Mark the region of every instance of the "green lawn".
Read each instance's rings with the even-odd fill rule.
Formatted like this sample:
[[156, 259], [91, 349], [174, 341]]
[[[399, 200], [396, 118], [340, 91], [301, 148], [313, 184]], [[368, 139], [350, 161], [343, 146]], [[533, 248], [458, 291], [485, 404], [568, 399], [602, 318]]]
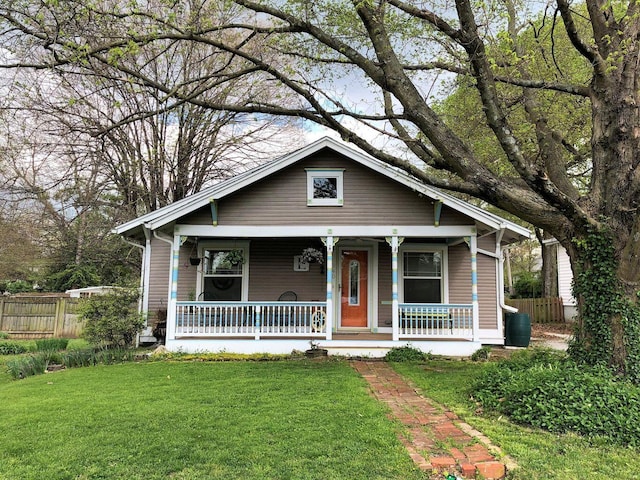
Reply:
[[[387, 419], [385, 408], [369, 397], [367, 384], [344, 361], [310, 362], [305, 360], [272, 362], [158, 362], [70, 369], [13, 382], [1, 366], [9, 357], [0, 357], [0, 479], [401, 479], [424, 479], [429, 476], [417, 470], [396, 437], [398, 426]], [[477, 414], [475, 404], [469, 400], [469, 386], [483, 365], [479, 363], [435, 360], [424, 364], [393, 364], [398, 371], [414, 381], [432, 399], [446, 405], [484, 433], [520, 466], [509, 478], [513, 480], [581, 480], [640, 479], [640, 456], [637, 450], [603, 444], [593, 445], [576, 435], [556, 435], [515, 425], [501, 417]]]
[[305, 360], [277, 362], [180, 363], [160, 362], [70, 369], [17, 381], [0, 381], [0, 428], [3, 437], [0, 449], [0, 479], [378, 479], [422, 479], [426, 476], [416, 469], [396, 435], [397, 426], [386, 418], [384, 408], [369, 396], [366, 383], [343, 361], [311, 362]]
[[424, 365], [403, 363], [393, 365], [398, 372], [410, 379], [423, 391], [426, 396], [441, 404], [447, 405], [467, 422], [485, 434], [508, 455], [517, 461], [519, 468], [510, 475], [511, 480], [607, 480], [616, 479], [635, 480], [640, 479], [640, 453], [637, 449], [618, 447], [605, 443], [593, 445], [584, 439], [575, 435], [557, 435], [516, 425], [504, 418], [486, 414], [480, 416], [476, 414], [476, 405], [470, 400], [469, 387], [478, 371], [483, 368], [483, 364], [457, 361], [431, 361]]

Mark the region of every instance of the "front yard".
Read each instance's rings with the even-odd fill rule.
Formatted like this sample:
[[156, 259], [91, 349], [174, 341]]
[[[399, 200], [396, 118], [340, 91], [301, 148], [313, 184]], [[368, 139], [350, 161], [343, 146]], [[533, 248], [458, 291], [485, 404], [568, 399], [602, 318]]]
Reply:
[[79, 368], [3, 383], [0, 387], [0, 431], [4, 431], [0, 459], [0, 479], [88, 479], [92, 478], [155, 479], [420, 479], [425, 477], [415, 467], [396, 437], [395, 425], [387, 419], [383, 408], [368, 395], [366, 383], [344, 362], [287, 361], [283, 362], [176, 363], [160, 362]]
[[[416, 469], [396, 435], [398, 425], [387, 419], [385, 409], [368, 395], [368, 385], [342, 360], [319, 361], [293, 360], [273, 362], [151, 362], [69, 369], [13, 382], [3, 371], [0, 380], [0, 429], [4, 436], [0, 452], [0, 479], [194, 479], [427, 479], [429, 475]], [[428, 397], [447, 406], [484, 433], [520, 466], [508, 477], [513, 480], [640, 479], [640, 457], [636, 449], [590, 443], [575, 435], [556, 435], [516, 425], [500, 417], [479, 413], [468, 395], [469, 384], [485, 364], [463, 361], [434, 360], [424, 363], [393, 364], [399, 372], [414, 382]]]

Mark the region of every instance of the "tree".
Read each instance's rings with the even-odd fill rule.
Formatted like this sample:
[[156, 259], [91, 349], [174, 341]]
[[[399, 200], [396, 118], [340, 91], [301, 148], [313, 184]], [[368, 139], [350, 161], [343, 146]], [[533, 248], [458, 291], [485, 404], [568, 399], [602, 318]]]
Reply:
[[[21, 70], [3, 89], [6, 94], [2, 99], [5, 154], [0, 174], [13, 207], [22, 209], [25, 204], [38, 205], [41, 212], [38, 218], [45, 268], [40, 268], [39, 283], [54, 291], [100, 284], [123, 284], [139, 267], [139, 249], [131, 247], [109, 232], [115, 225], [183, 198], [209, 184], [250, 166], [250, 149], [261, 158], [285, 139], [290, 144], [292, 138], [273, 128], [274, 118], [250, 118], [245, 114], [216, 110], [181, 101], [167, 107], [163, 94], [152, 85], [138, 84], [121, 72], [125, 63], [119, 63], [120, 71], [109, 65], [97, 65], [92, 75], [83, 75], [73, 70]], [[221, 68], [216, 54], [203, 45], [165, 43], [160, 47], [165, 55], [158, 55], [152, 50], [138, 51], [128, 58], [127, 68], [153, 76], [160, 84], [171, 84], [174, 80], [213, 75]], [[231, 94], [225, 87], [206, 91], [206, 97], [220, 100]], [[102, 22], [95, 22], [96, 34], [109, 35]], [[7, 261], [18, 266], [18, 258], [9, 255]], [[36, 255], [28, 257], [33, 265]], [[244, 88], [240, 80], [235, 87]]]
[[[640, 44], [640, 5], [635, 1], [585, 0], [584, 10], [567, 0], [556, 0], [547, 12], [530, 11], [538, 2], [509, 0], [484, 3], [456, 0], [453, 5], [400, 0], [276, 1], [232, 0], [215, 3], [217, 10], [228, 8], [229, 15], [209, 16], [210, 21], [174, 13], [164, 2], [67, 2], [59, 9], [56, 2], [24, 6], [24, 2], [6, 1], [0, 11], [4, 23], [3, 42], [14, 56], [3, 63], [9, 68], [53, 68], [90, 74], [107, 65], [126, 74], [127, 80], [155, 88], [174, 103], [188, 102], [217, 110], [295, 117], [329, 127], [376, 158], [403, 169], [428, 184], [475, 197], [524, 219], [556, 237], [570, 254], [582, 313], [574, 354], [594, 363], [605, 362], [640, 379], [638, 292], [640, 272], [640, 217], [637, 213], [640, 183], [638, 59]], [[444, 73], [462, 78], [476, 91], [485, 127], [510, 169], [484, 163], [467, 139], [457, 134], [434, 108], [432, 90]], [[210, 75], [162, 85], [150, 75], [130, 69], [126, 61], [135, 51], [153, 49], [160, 56], [167, 41], [172, 44], [197, 42], [211, 47], [225, 62], [225, 68]], [[517, 34], [542, 12], [548, 31], [563, 30], [589, 77], [578, 82], [559, 72], [551, 78], [536, 69]], [[592, 117], [588, 140], [575, 138], [570, 126], [553, 122], [544, 109], [544, 99], [552, 93], [587, 104]], [[211, 84], [231, 88], [240, 78], [253, 87], [224, 99], [206, 97]], [[591, 168], [587, 185], [577, 185], [571, 178], [570, 158]], [[370, 103], [350, 102], [342, 93], [356, 85], [369, 87], [360, 92]], [[511, 118], [507, 112], [515, 91], [523, 114]], [[278, 96], [264, 95], [257, 86], [270, 83], [280, 88]], [[97, 31], [116, 18], [119, 24], [108, 37]], [[499, 61], [490, 55], [491, 45], [502, 48], [503, 56]], [[191, 10], [212, 4], [194, 0], [187, 3]], [[372, 141], [373, 134], [387, 141]], [[395, 147], [403, 146], [409, 155]]]

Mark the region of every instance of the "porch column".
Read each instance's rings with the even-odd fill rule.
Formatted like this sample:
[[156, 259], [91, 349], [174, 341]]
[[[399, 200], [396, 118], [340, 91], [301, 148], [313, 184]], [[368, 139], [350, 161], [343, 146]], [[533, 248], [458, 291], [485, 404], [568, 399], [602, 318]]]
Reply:
[[398, 258], [399, 240], [397, 236], [393, 236], [390, 240], [392, 259], [392, 341], [399, 341], [399, 312], [398, 289]]
[[326, 328], [326, 340], [332, 340], [333, 322], [333, 315], [334, 311], [333, 304], [333, 260], [334, 240], [334, 236], [328, 236], [322, 239], [322, 240], [325, 245], [327, 250], [326, 267], [326, 322], [325, 320]]
[[478, 296], [477, 273], [477, 238], [474, 234], [470, 239], [469, 243], [471, 256], [471, 276], [472, 298], [472, 314], [473, 336], [473, 342], [480, 342], [479, 325], [479, 311]]
[[172, 245], [172, 249], [171, 264], [170, 289], [169, 301], [167, 311], [167, 322], [166, 339], [175, 339], [176, 318], [177, 312], [177, 294], [179, 270], [180, 263], [179, 258], [181, 242], [181, 238], [179, 234], [174, 234]]

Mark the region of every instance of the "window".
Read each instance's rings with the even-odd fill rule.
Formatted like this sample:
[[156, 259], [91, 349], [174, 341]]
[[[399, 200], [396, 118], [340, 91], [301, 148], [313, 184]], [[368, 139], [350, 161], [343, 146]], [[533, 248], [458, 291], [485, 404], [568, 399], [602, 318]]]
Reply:
[[443, 299], [443, 254], [439, 251], [422, 252], [418, 251], [403, 251], [402, 285], [404, 294], [404, 303], [442, 303]]
[[307, 169], [307, 206], [343, 206], [343, 170], [325, 169]]
[[360, 262], [357, 260], [351, 260], [349, 264], [349, 305], [354, 306], [358, 306], [360, 303]]
[[243, 281], [246, 260], [245, 255], [245, 250], [241, 248], [237, 249], [215, 249], [205, 248], [204, 253], [203, 282], [203, 293], [199, 299], [206, 301], [241, 301], [243, 298]]

